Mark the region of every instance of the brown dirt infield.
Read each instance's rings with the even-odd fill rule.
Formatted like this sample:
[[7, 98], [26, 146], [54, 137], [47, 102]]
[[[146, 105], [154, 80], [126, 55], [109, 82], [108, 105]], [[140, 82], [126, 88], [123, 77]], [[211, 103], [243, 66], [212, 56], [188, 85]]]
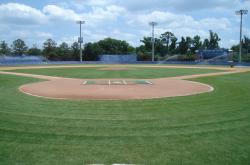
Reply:
[[[151, 85], [147, 84], [123, 85], [95, 85], [97, 84], [83, 85], [82, 83], [87, 80], [83, 79], [68, 78], [47, 76], [20, 73], [8, 72], [0, 72], [0, 74], [8, 74], [31, 77], [45, 79], [48, 81], [45, 81], [23, 85], [18, 89], [22, 92], [34, 96], [46, 98], [57, 99], [66, 99], [89, 100], [120, 100], [143, 99], [147, 99], [169, 97], [184, 96], [197, 94], [207, 92], [213, 91], [213, 87], [206, 84], [185, 80], [185, 79], [208, 76], [212, 76], [228, 74], [236, 73], [248, 71], [250, 70], [246, 69], [235, 69], [227, 68], [227, 69], [223, 67], [223, 70], [227, 70], [226, 72], [222, 72], [205, 74], [184, 76], [168, 78], [150, 79]], [[117, 80], [122, 81], [125, 79], [111, 79], [112, 82]], [[96, 79], [96, 81], [105, 80], [107, 79]], [[212, 69], [218, 69], [217, 67]], [[171, 68], [174, 66], [170, 66]], [[181, 66], [177, 66], [178, 68]]]

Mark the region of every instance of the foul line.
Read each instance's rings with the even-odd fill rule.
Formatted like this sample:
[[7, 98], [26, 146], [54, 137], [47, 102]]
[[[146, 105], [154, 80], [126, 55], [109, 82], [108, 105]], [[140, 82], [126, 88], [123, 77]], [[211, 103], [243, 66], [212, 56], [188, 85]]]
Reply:
[[124, 83], [122, 84], [127, 85], [127, 82], [124, 80], [121, 81]]
[[153, 85], [153, 83], [149, 81], [144, 81], [151, 85]]
[[81, 84], [86, 85], [87, 83], [87, 81], [85, 81]]

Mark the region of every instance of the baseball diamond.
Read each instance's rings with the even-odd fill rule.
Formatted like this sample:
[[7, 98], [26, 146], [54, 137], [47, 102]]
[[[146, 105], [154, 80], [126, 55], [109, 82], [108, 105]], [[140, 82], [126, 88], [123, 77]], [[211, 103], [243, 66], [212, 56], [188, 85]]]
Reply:
[[[242, 69], [236, 69], [216, 68], [221, 70], [220, 72], [186, 76], [169, 77], [165, 78], [145, 79], [147, 80], [141, 79], [93, 79], [85, 80], [78, 78], [70, 78], [47, 76], [33, 74], [27, 73], [16, 73], [15, 71], [7, 72], [1, 72], [7, 74], [12, 74], [22, 76], [35, 77], [45, 79], [50, 81], [44, 81], [36, 83], [26, 84], [19, 87], [20, 91], [29, 95], [40, 97], [55, 99], [68, 99], [101, 100], [121, 100], [144, 99], [148, 99], [169, 97], [184, 96], [198, 94], [206, 92], [210, 92], [215, 89], [211, 86], [206, 84], [185, 80], [188, 78], [219, 75], [241, 72], [246, 70]], [[107, 70], [107, 72], [115, 72], [119, 71], [122, 72], [126, 71], [131, 72], [132, 70], [119, 69], [119, 67], [113, 68], [112, 67]], [[172, 68], [170, 67], [162, 66], [158, 66], [157, 69]], [[31, 67], [23, 68], [22, 72], [29, 71], [26, 69], [32, 69]], [[99, 68], [92, 68], [99, 72], [103, 72], [103, 68], [101, 71]], [[53, 69], [55, 67], [51, 66], [45, 68], [49, 68]], [[150, 67], [145, 66], [142, 68], [146, 68], [150, 69]], [[35, 66], [33, 69], [38, 69]], [[136, 68], [137, 70], [140, 68]], [[17, 71], [21, 69], [15, 70]]]
[[195, 0], [50, 0], [1, 0], [0, 5], [0, 165], [250, 165], [250, 23], [249, 18], [250, 0], [213, 0], [207, 1]]
[[22, 164], [35, 164], [37, 160], [46, 162], [41, 164], [78, 164], [84, 162], [108, 164], [118, 162], [129, 164], [169, 164], [174, 159], [201, 163], [205, 161], [214, 164], [225, 164], [229, 157], [232, 164], [240, 164], [240, 162], [248, 162], [249, 144], [249, 94], [250, 68], [233, 68], [216, 66], [154, 65], [46, 65], [44, 66], [36, 66], [0, 67], [0, 141], [1, 155], [5, 156], [0, 159], [6, 164], [14, 164], [18, 162]]

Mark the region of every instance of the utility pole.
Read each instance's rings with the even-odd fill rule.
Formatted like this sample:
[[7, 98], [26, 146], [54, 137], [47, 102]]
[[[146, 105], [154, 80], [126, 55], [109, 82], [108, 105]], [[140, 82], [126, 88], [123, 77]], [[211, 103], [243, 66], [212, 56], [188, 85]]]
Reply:
[[155, 52], [155, 45], [154, 47], [155, 43], [154, 30], [154, 29], [157, 24], [156, 22], [151, 22], [148, 24], [152, 26], [152, 36], [151, 40], [152, 44], [152, 62], [154, 62], [154, 58], [155, 54], [154, 56]]
[[83, 60], [82, 55], [82, 47], [83, 39], [81, 33], [81, 27], [83, 23], [84, 25], [85, 21], [80, 21], [82, 20], [78, 21], [75, 23], [80, 24], [80, 38], [79, 36], [78, 41], [80, 45], [80, 62], [82, 63]]
[[243, 14], [247, 14], [248, 12], [248, 10], [241, 10], [234, 12], [237, 14], [235, 15], [240, 15], [241, 20], [240, 21], [240, 36], [239, 51], [239, 63], [243, 62], [242, 61], [242, 20]]

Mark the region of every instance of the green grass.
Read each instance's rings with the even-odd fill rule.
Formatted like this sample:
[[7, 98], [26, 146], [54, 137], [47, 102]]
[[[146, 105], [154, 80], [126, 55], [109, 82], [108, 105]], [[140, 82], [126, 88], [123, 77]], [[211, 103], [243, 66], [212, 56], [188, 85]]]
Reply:
[[200, 68], [202, 69], [190, 68], [189, 69], [183, 68], [151, 68], [133, 67], [129, 66], [127, 70], [118, 70], [114, 71], [106, 70], [97, 70], [106, 67], [99, 67], [77, 68], [54, 68], [24, 69], [10, 70], [13, 72], [27, 73], [43, 75], [56, 76], [64, 77], [77, 78], [151, 78], [170, 77], [195, 74], [202, 74], [216, 72], [221, 72], [221, 70], [211, 69], [206, 69]]
[[200, 165], [205, 164], [222, 165], [226, 164], [233, 165], [249, 165], [250, 159], [250, 73], [228, 75], [195, 79], [197, 81], [209, 84], [215, 87], [214, 92], [191, 96], [161, 99], [130, 101], [69, 101], [42, 99], [19, 93], [17, 87], [23, 84], [41, 80], [10, 75], [0, 75], [0, 164], [37, 165], [65, 165], [71, 164], [78, 165], [93, 163], [103, 163], [107, 164], [116, 163], [147, 164], [153, 165], [166, 164], [185, 164]]

